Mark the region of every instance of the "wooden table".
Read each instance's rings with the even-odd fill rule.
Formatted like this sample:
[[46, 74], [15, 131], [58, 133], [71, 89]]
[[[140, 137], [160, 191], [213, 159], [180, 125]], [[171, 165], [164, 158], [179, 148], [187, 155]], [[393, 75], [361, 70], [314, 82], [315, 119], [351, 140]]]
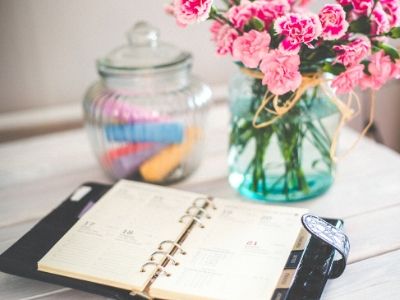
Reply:
[[[357, 148], [339, 166], [335, 184], [329, 192], [319, 199], [289, 205], [305, 207], [322, 216], [344, 218], [345, 228], [351, 240], [351, 250], [347, 269], [341, 278], [329, 281], [322, 299], [400, 299], [400, 155], [389, 149], [364, 138]], [[100, 169], [90, 149], [84, 130], [79, 129], [2, 144], [0, 144], [0, 253], [20, 237], [42, 217], [58, 204], [76, 187], [83, 182], [92, 181], [111, 182]], [[211, 109], [209, 117], [208, 135], [203, 163], [191, 177], [175, 186], [180, 189], [211, 194], [222, 197], [231, 198], [240, 197], [228, 186], [226, 160], [228, 133], [228, 110], [224, 104], [218, 104]], [[101, 299], [101, 297], [57, 286], [0, 273], [0, 299]], [[349, 145], [357, 134], [346, 128], [341, 137], [341, 146]]]

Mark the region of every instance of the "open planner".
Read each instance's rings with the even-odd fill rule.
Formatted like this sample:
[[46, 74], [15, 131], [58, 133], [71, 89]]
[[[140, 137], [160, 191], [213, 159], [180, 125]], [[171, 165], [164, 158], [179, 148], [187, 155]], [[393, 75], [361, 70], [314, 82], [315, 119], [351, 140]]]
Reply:
[[[124, 299], [136, 298], [166, 299], [287, 299], [290, 290], [295, 288], [296, 280], [300, 280], [300, 264], [306, 267], [307, 253], [306, 249], [313, 242], [310, 234], [304, 228], [300, 220], [307, 210], [293, 207], [271, 206], [217, 198], [148, 184], [122, 180], [110, 188], [106, 188], [93, 199], [87, 196], [95, 186], [86, 185], [77, 190], [63, 205], [75, 205], [83, 200], [75, 221], [65, 228], [53, 242], [37, 250], [36, 270], [31, 270], [31, 277], [52, 282], [51, 277], [56, 278], [55, 283], [63, 283], [64, 277], [66, 285], [106, 295], [99, 287], [109, 288], [115, 298]], [[19, 251], [11, 248], [0, 257], [0, 270], [20, 275], [22, 271], [15, 271], [11, 266], [11, 262], [28, 241], [12, 246], [19, 247]], [[323, 261], [331, 265], [334, 254], [331, 248], [325, 247]], [[26, 239], [46, 230], [42, 228], [29, 233]], [[51, 214], [59, 214], [59, 220], [63, 211], [60, 207]], [[75, 287], [74, 282], [81, 285]]]

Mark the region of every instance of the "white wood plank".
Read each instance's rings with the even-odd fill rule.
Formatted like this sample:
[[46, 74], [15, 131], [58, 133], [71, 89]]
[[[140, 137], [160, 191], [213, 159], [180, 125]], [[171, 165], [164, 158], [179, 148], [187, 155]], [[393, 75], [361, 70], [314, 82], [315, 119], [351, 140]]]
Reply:
[[7, 112], [5, 113], [0, 113], [0, 127], [2, 131], [11, 131], [23, 128], [31, 128], [47, 126], [51, 126], [60, 122], [67, 123], [77, 123], [81, 121], [82, 117], [82, 108], [81, 104], [75, 103], [70, 103], [66, 104], [62, 104], [51, 106], [18, 111]]
[[[84, 131], [80, 129], [55, 134], [51, 134], [35, 138], [27, 139], [15, 142], [0, 144], [0, 187], [3, 188], [14, 185], [20, 186], [28, 182], [62, 175], [74, 172], [78, 172], [83, 169], [90, 169], [97, 166], [95, 158], [91, 153], [86, 135]], [[96, 171], [100, 174], [100, 168]]]
[[67, 290], [61, 289], [50, 293], [21, 299], [22, 300], [34, 300], [38, 299], [43, 300], [74, 300], [78, 299], [83, 300], [94, 300], [109, 299], [111, 298], [106, 298], [98, 295], [92, 294], [87, 293], [76, 290]]
[[92, 181], [106, 182], [109, 181], [102, 172], [99, 172], [98, 169], [83, 168], [78, 171], [60, 176], [56, 176], [43, 180], [38, 180], [16, 186], [15, 185], [4, 188], [0, 191], [0, 227], [35, 219], [42, 217], [50, 211], [68, 196], [73, 190], [83, 182]]
[[322, 298], [324, 300], [356, 300], [358, 299], [363, 300], [399, 299], [400, 291], [400, 251], [396, 251], [373, 258], [349, 265], [342, 276], [328, 282], [327, 286]]
[[358, 261], [365, 260], [371, 257], [400, 249], [400, 232], [399, 228], [400, 204], [360, 215], [350, 217], [345, 219], [345, 229], [349, 236], [351, 243], [351, 249], [348, 262], [353, 263]]
[[34, 280], [19, 277], [6, 274], [0, 272], [0, 299], [12, 300], [17, 299], [21, 299], [29, 297], [49, 293], [62, 288], [54, 285]]

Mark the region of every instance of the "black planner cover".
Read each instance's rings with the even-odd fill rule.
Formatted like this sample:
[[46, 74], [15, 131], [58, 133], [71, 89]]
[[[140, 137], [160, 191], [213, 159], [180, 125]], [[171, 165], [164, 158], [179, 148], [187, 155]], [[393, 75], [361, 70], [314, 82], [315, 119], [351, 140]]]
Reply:
[[[87, 183], [81, 186], [89, 187], [88, 192], [79, 199], [70, 196], [60, 205], [38, 223], [26, 234], [0, 256], [0, 271], [15, 275], [68, 287], [116, 299], [144, 299], [139, 296], [132, 296], [129, 291], [85, 281], [43, 272], [37, 270], [37, 263], [52, 247], [77, 221], [80, 215], [94, 203], [108, 190], [111, 186], [95, 183]], [[335, 250], [321, 240], [311, 237], [310, 241], [296, 266], [297, 271], [296, 276], [289, 289], [281, 290], [277, 289], [272, 299], [287, 300], [306, 300], [320, 299], [322, 293], [329, 276], [330, 268], [334, 258]], [[324, 219], [338, 228], [343, 227], [343, 221], [335, 219]]]

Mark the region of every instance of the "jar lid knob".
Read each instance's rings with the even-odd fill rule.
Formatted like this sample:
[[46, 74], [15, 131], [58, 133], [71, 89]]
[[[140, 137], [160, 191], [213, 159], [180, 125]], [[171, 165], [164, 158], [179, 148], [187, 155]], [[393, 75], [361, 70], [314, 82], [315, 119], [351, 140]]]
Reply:
[[152, 25], [144, 21], [140, 21], [133, 26], [126, 34], [128, 43], [113, 50], [104, 57], [97, 60], [97, 65], [100, 75], [124, 75], [128, 74], [132, 75], [142, 71], [155, 73], [164, 68], [168, 68], [177, 65], [185, 66], [191, 64], [191, 57], [190, 53], [183, 51], [176, 47], [160, 40], [158, 29]]
[[146, 22], [142, 21], [137, 23], [127, 32], [127, 37], [129, 41], [130, 44], [134, 46], [145, 46], [156, 47], [158, 43], [159, 37], [159, 30]]

